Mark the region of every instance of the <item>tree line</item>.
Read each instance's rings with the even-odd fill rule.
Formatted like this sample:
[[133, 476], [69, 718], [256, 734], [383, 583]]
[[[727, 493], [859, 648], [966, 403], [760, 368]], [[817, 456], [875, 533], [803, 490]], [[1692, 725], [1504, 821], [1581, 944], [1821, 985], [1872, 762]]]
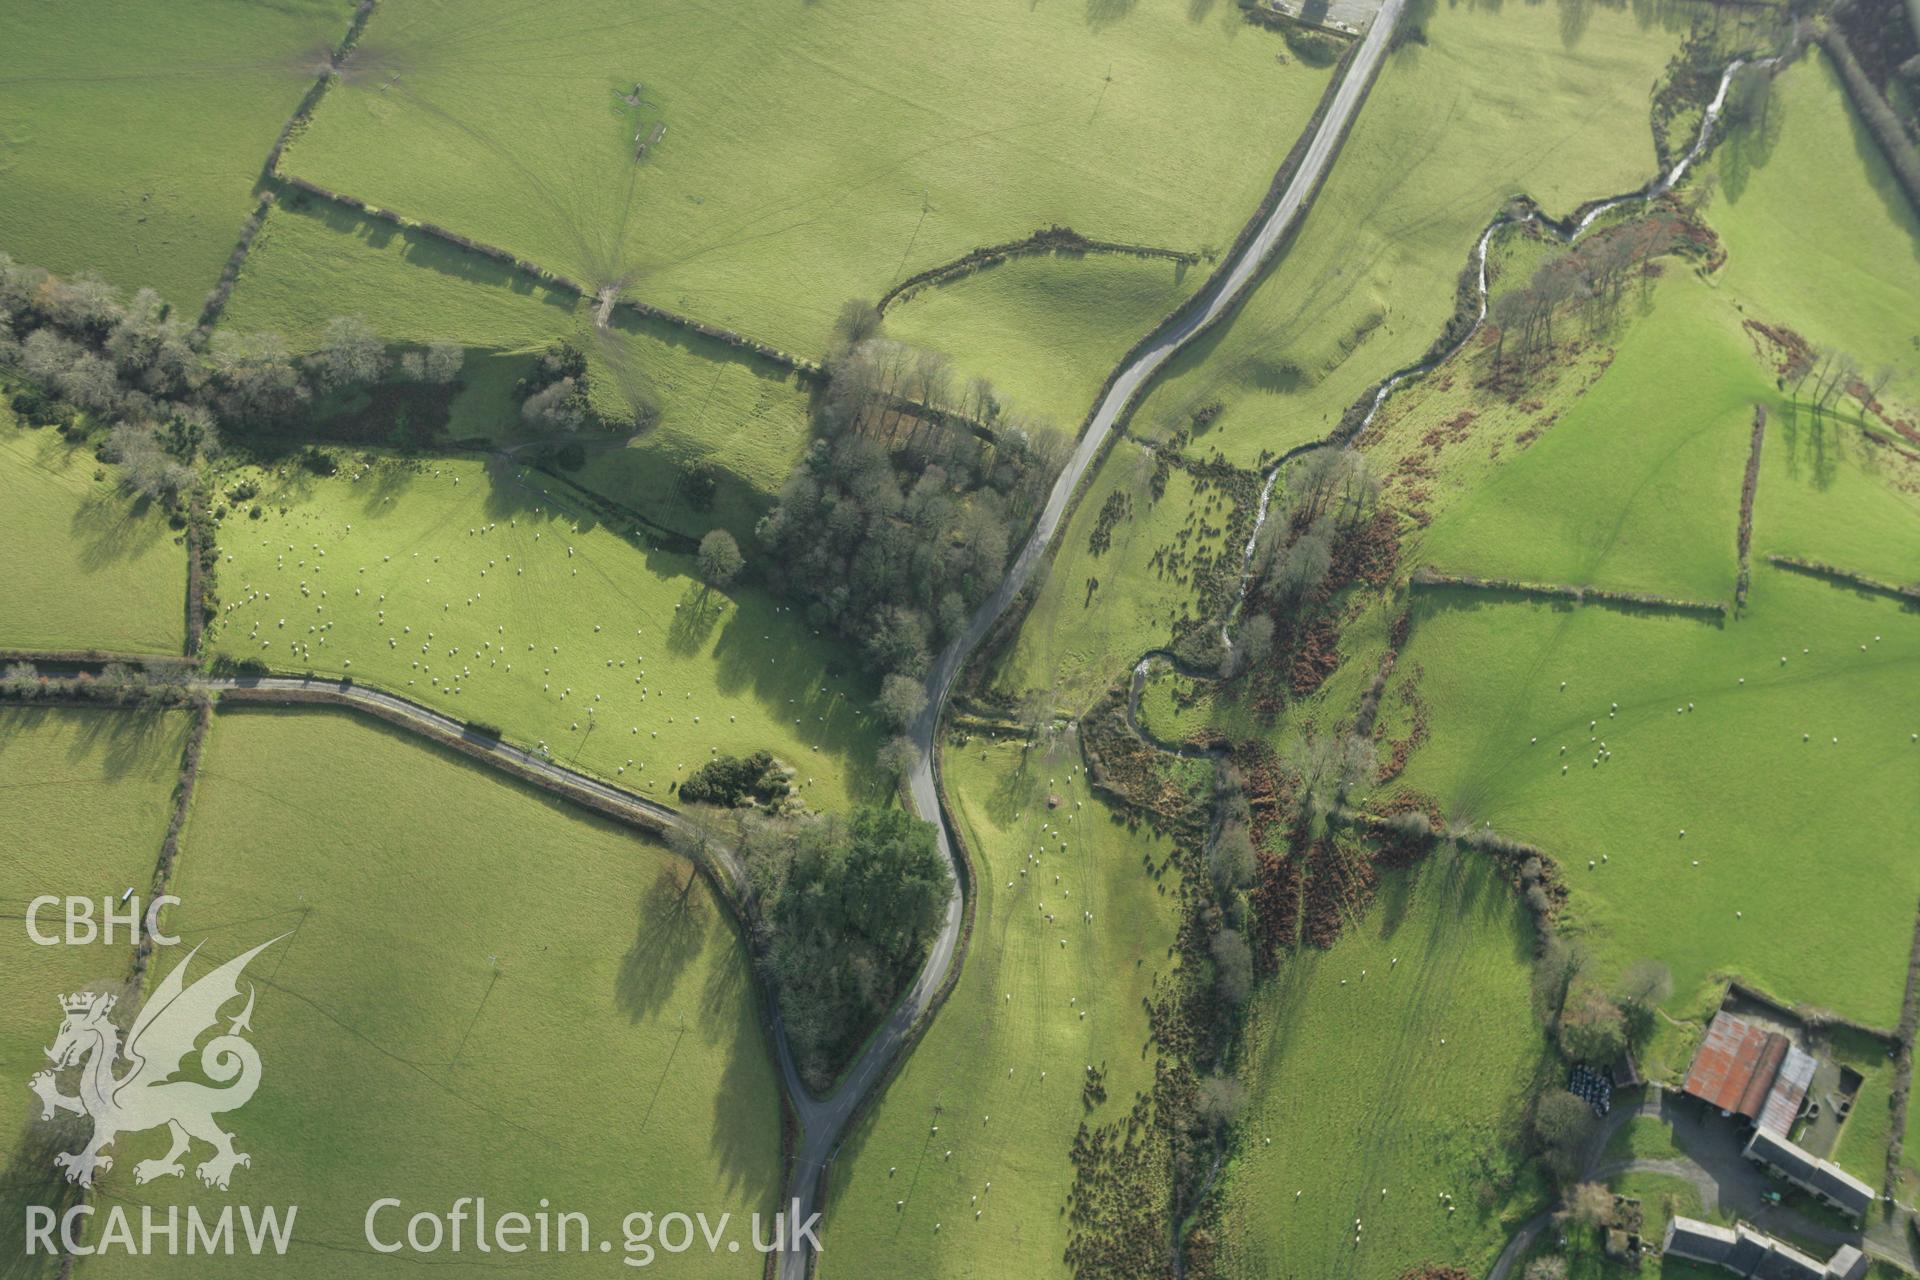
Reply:
[[130, 298], [91, 275], [66, 279], [0, 254], [0, 367], [28, 384], [11, 391], [11, 406], [28, 424], [109, 428], [99, 456], [121, 465], [121, 481], [130, 491], [174, 504], [191, 487], [194, 458], [218, 451], [222, 432], [270, 429], [291, 424], [318, 396], [345, 392], [392, 380], [444, 385], [457, 381], [465, 352], [456, 344], [436, 342], [395, 355], [362, 319], [345, 316], [328, 321], [317, 349], [297, 358], [276, 332], [217, 332], [207, 342], [152, 289], [141, 289]]

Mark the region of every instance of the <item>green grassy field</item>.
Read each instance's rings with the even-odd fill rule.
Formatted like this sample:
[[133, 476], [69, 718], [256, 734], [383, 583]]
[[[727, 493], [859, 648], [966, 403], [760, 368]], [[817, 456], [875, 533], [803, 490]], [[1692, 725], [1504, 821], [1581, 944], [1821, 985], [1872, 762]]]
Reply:
[[1646, 592], [1697, 600], [1732, 600], [1736, 576], [1741, 487], [1756, 402], [1778, 407], [1779, 398], [1739, 328], [1739, 316], [1711, 289], [1670, 269], [1646, 313], [1628, 322], [1610, 367], [1543, 436], [1492, 472], [1410, 545], [1409, 558], [1449, 572]]
[[[1198, 527], [1223, 528], [1232, 500], [1217, 489], [1202, 495], [1186, 471], [1171, 470], [1163, 497], [1151, 502], [1152, 452], [1124, 439], [1112, 447], [1060, 536], [1037, 598], [995, 677], [1000, 688], [1016, 693], [1048, 688], [1061, 711], [1082, 712], [1147, 650], [1168, 644], [1178, 618], [1197, 610], [1199, 597], [1190, 567], [1171, 569], [1154, 561], [1159, 553], [1180, 547], [1190, 555], [1209, 554], [1223, 546], [1223, 536]], [[1090, 542], [1104, 506], [1115, 493], [1131, 501], [1131, 516], [1112, 525], [1110, 547], [1096, 555]], [[1098, 578], [1100, 586], [1090, 591], [1088, 580]]]
[[[587, 487], [642, 511], [656, 523], [697, 538], [714, 526], [728, 527], [744, 542], [809, 439], [806, 388], [782, 368], [674, 326], [621, 312], [605, 331], [591, 324], [590, 307], [571, 294], [539, 287], [521, 275], [436, 239], [353, 214], [322, 201], [307, 199], [302, 205], [274, 210], [256, 241], [227, 311], [225, 326], [236, 331], [273, 330], [284, 333], [297, 351], [317, 346], [328, 318], [357, 314], [390, 340], [457, 342], [469, 351], [444, 435], [509, 442], [526, 438], [511, 385], [530, 368], [529, 356], [555, 341], [571, 338], [587, 353], [596, 396], [610, 412], [626, 418], [643, 405], [656, 415], [652, 426], [630, 438], [583, 436], [589, 459], [576, 478]], [[709, 510], [694, 509], [680, 489], [679, 479], [689, 468], [712, 466], [717, 490]]]
[[[1123, 1118], [1136, 1093], [1153, 1085], [1144, 1001], [1155, 973], [1169, 966], [1177, 908], [1143, 868], [1142, 855], [1165, 858], [1165, 841], [1125, 829], [1076, 773], [1078, 752], [1024, 753], [1019, 746], [978, 739], [948, 745], [943, 768], [976, 873], [974, 925], [961, 978], [924, 1038], [868, 1117], [849, 1133], [835, 1166], [819, 1270], [825, 1277], [1070, 1275], [1061, 1259], [1069, 1225], [1061, 1209], [1074, 1176], [1068, 1157], [1079, 1123], [1102, 1124]], [[1108, 1102], [1087, 1111], [1080, 1093], [1088, 1063], [1105, 1069]], [[1048, 794], [1063, 798], [1060, 810], [1045, 809]]]
[[252, 190], [276, 136], [347, 29], [353, 5], [345, 0], [294, 0], [268, 5], [219, 0], [178, 11], [119, 0], [82, 6], [19, 5], [8, 14], [8, 37], [0, 51], [0, 246], [17, 259], [67, 274], [94, 271], [127, 290], [151, 286], [174, 305], [196, 316], [253, 208]]
[[[1544, 1042], [1529, 1010], [1532, 931], [1516, 896], [1475, 856], [1440, 851], [1414, 869], [1385, 877], [1377, 904], [1333, 950], [1294, 955], [1255, 995], [1244, 1049], [1251, 1100], [1241, 1130], [1240, 1151], [1223, 1173], [1226, 1230], [1220, 1243], [1224, 1274], [1240, 1277], [1383, 1277], [1432, 1259], [1483, 1273], [1517, 1220], [1537, 1208], [1531, 1178], [1518, 1177], [1516, 1142], [1525, 1098], [1543, 1065]], [[1449, 1216], [1441, 1193], [1452, 1194], [1458, 1209]]]
[[[1435, 796], [1448, 817], [1471, 820], [1540, 846], [1558, 860], [1571, 890], [1565, 921], [1608, 969], [1651, 955], [1671, 966], [1683, 1005], [1715, 972], [1734, 972], [1776, 993], [1887, 1027], [1897, 1018], [1912, 930], [1911, 900], [1920, 880], [1903, 853], [1920, 835], [1920, 744], [1920, 628], [1897, 606], [1760, 564], [1746, 617], [1723, 627], [1671, 615], [1630, 614], [1593, 605], [1568, 609], [1459, 591], [1422, 595], [1400, 671], [1419, 670], [1432, 732], [1399, 784]], [[1847, 946], [1827, 945], [1843, 929]]]
[[[85, 897], [116, 900], [129, 885], [145, 900], [166, 826], [189, 720], [185, 713], [127, 714], [113, 711], [10, 707], [0, 710], [0, 816], [9, 835], [0, 852], [0, 980], [0, 1070], [13, 1095], [0, 1115], [0, 1141], [5, 1141], [4, 1171], [0, 1173], [0, 1250], [9, 1276], [53, 1276], [58, 1265], [36, 1270], [24, 1255], [24, 1205], [56, 1205], [63, 1185], [52, 1162], [54, 1130], [39, 1123], [39, 1105], [24, 1091], [27, 1080], [48, 1065], [43, 1053], [62, 1025], [59, 997], [85, 989], [119, 989], [127, 976], [133, 945], [121, 927], [113, 944], [35, 946], [21, 921], [32, 899], [44, 895]], [[42, 933], [62, 933], [61, 908], [56, 906], [37, 921]]]
[[417, 464], [384, 458], [357, 480], [358, 460], [326, 480], [290, 466], [284, 476], [239, 472], [262, 482], [260, 520], [235, 511], [220, 532], [223, 612], [209, 639], [215, 652], [284, 669], [353, 675], [459, 717], [493, 723], [518, 742], [544, 739], [555, 757], [660, 799], [714, 752], [740, 756], [765, 747], [796, 768], [801, 797], [816, 808], [837, 808], [865, 790], [875, 742], [867, 677], [842, 667], [834, 649], [749, 583], [713, 593], [692, 577], [692, 557], [653, 549], [541, 491], [559, 488], [549, 477], [521, 471], [493, 478], [479, 462], [447, 459]]
[[[1324, 435], [1365, 388], [1419, 356], [1436, 339], [1453, 305], [1455, 284], [1481, 231], [1507, 198], [1526, 192], [1558, 215], [1591, 198], [1637, 188], [1653, 174], [1655, 159], [1648, 121], [1649, 92], [1682, 34], [1672, 26], [1645, 25], [1627, 9], [1589, 8], [1586, 27], [1569, 41], [1553, 6], [1438, 6], [1425, 19], [1428, 44], [1407, 43], [1387, 60], [1329, 178], [1294, 241], [1229, 322], [1187, 347], [1169, 366], [1134, 417], [1137, 432], [1164, 434], [1211, 400], [1226, 406], [1216, 424], [1193, 442], [1200, 451], [1219, 449], [1241, 464]], [[1692, 11], [1680, 6], [1666, 15], [1683, 29]]]
[[[717, 22], [711, 9], [684, 1], [638, 12], [613, 0], [597, 0], [529, 27], [524, 1], [398, 0], [377, 14], [338, 88], [287, 160], [291, 172], [496, 244], [596, 285], [615, 281], [644, 299], [808, 352], [820, 350], [841, 302], [967, 252], [1057, 222], [1101, 238], [1194, 249], [1228, 244], [1284, 156], [1326, 82], [1327, 71], [1280, 62], [1281, 37], [1245, 23], [1234, 6], [1166, 0], [1140, 4], [954, 6], [907, 0], [804, 6], [757, 0]], [[668, 131], [637, 165], [634, 140], [664, 123]]]
[[1756, 555], [1775, 553], [1830, 563], [1883, 580], [1906, 584], [1920, 579], [1920, 462], [1908, 451], [1888, 445], [1880, 433], [1863, 430], [1853, 415], [1820, 415], [1803, 406], [1779, 406], [1770, 420], [1756, 502], [1753, 548]]
[[1920, 223], [1887, 169], [1882, 153], [1853, 112], [1824, 54], [1817, 47], [1777, 78], [1766, 116], [1731, 137], [1719, 153], [1720, 193], [1708, 211], [1729, 255], [1720, 279], [1762, 320], [1790, 325], [1812, 341], [1851, 353], [1868, 373], [1886, 365], [1898, 372], [1891, 392], [1912, 417], [1920, 407], [1920, 319], [1912, 300], [1920, 294]]
[[0, 645], [19, 648], [92, 649], [178, 654], [184, 644], [187, 556], [160, 510], [148, 501], [130, 502], [115, 489], [110, 470], [101, 468], [89, 449], [73, 445], [52, 430], [17, 426], [9, 409], [0, 406], [0, 534]]
[[1111, 255], [1051, 256], [1018, 258], [944, 285], [924, 289], [891, 307], [885, 329], [895, 338], [952, 354], [960, 377], [986, 376], [1013, 411], [1047, 418], [1066, 433], [1077, 433], [1106, 377], [1132, 343], [1149, 332], [1202, 280], [1212, 264], [1184, 267], [1170, 262]]
[[1603, 1163], [1631, 1160], [1669, 1160], [1682, 1158], [1683, 1154], [1673, 1140], [1672, 1129], [1665, 1120], [1653, 1115], [1635, 1115], [1614, 1133], [1604, 1149]]
[[[168, 926], [202, 951], [193, 971], [285, 934], [247, 970], [258, 991], [252, 1038], [264, 1065], [258, 1094], [226, 1119], [253, 1165], [234, 1172], [233, 1197], [254, 1204], [299, 1204], [296, 1240], [281, 1268], [313, 1276], [389, 1275], [395, 1260], [368, 1252], [362, 1226], [369, 1204], [384, 1196], [443, 1214], [457, 1196], [485, 1195], [491, 1213], [578, 1210], [619, 1249], [621, 1217], [639, 1208], [771, 1213], [780, 1175], [778, 1084], [755, 1013], [745, 945], [692, 866], [639, 838], [387, 728], [329, 711], [232, 711], [216, 719], [174, 883], [183, 904], [168, 911]], [[191, 1176], [133, 1187], [132, 1161], [164, 1153], [159, 1135], [123, 1139], [107, 1194], [165, 1205], [206, 1198]], [[130, 1258], [116, 1253], [87, 1263], [96, 1275], [253, 1275], [252, 1259]], [[757, 1254], [709, 1256], [703, 1248], [671, 1260], [676, 1275], [757, 1275]], [[473, 1254], [396, 1255], [453, 1275], [491, 1275], [499, 1262]], [[608, 1258], [578, 1253], [540, 1257], [542, 1271], [607, 1274]], [[405, 1219], [390, 1212], [381, 1222], [398, 1237]]]

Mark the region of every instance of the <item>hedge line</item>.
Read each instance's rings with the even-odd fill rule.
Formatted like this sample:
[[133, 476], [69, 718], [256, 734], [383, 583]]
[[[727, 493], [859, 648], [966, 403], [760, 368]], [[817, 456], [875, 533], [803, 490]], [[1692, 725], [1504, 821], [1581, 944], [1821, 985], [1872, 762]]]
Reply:
[[1734, 605], [1736, 610], [1744, 607], [1750, 589], [1750, 555], [1753, 509], [1759, 475], [1767, 413], [1766, 406], [1757, 404], [1755, 408], [1749, 455], [1743, 480], [1737, 536], [1738, 570]]
[[1601, 588], [1449, 574], [1424, 567], [1415, 572], [1410, 581], [1414, 588], [1448, 587], [1506, 592], [1526, 596], [1583, 603], [1589, 602], [1673, 611], [1724, 619], [1730, 608], [1723, 602], [1697, 601]]
[[202, 338], [210, 335], [224, 309], [254, 240], [275, 200], [271, 189], [261, 191], [255, 209], [244, 222], [236, 244], [224, 266], [216, 284], [206, 297], [197, 326], [197, 335]]
[[[451, 243], [462, 250], [488, 258], [549, 286], [584, 298], [595, 298], [600, 295], [583, 283], [502, 249], [434, 224], [373, 204], [294, 175], [280, 174], [278, 180], [302, 192], [329, 201], [367, 217], [385, 221], [402, 228]], [[808, 377], [819, 377], [824, 371], [820, 363], [731, 330], [634, 299], [618, 299], [615, 307], [691, 331], [740, 351], [747, 352]]]
[[1198, 253], [1138, 244], [1090, 239], [1069, 227], [1056, 224], [1037, 230], [1026, 238], [976, 248], [951, 261], [928, 268], [902, 280], [881, 296], [876, 305], [881, 312], [928, 285], [941, 283], [1017, 256], [1040, 253], [1113, 253], [1192, 264], [1201, 260]]
[[[151, 883], [149, 902], [154, 901], [167, 892], [172, 868], [178, 854], [179, 838], [188, 814], [206, 735], [211, 723], [212, 706], [203, 699], [197, 707], [194, 720], [189, 730], [174, 793], [174, 804], [160, 849]], [[151, 937], [142, 935], [137, 943], [132, 963], [133, 980], [137, 988], [143, 977], [154, 949]]]
[[1920, 213], [1920, 152], [1908, 138], [1898, 118], [1861, 68], [1843, 34], [1836, 28], [1829, 25], [1820, 30], [1819, 39], [1839, 69], [1849, 97], [1878, 144], [1916, 213]]
[[1785, 555], [1769, 554], [1768, 559], [1772, 564], [1900, 600], [1910, 607], [1920, 607], [1920, 585], [1901, 586], [1823, 562]]
[[262, 174], [269, 179], [278, 176], [279, 163], [295, 131], [307, 122], [332, 83], [341, 65], [358, 42], [375, 7], [377, 0], [361, 0], [340, 43], [333, 51], [327, 64], [284, 125], [269, 150]]

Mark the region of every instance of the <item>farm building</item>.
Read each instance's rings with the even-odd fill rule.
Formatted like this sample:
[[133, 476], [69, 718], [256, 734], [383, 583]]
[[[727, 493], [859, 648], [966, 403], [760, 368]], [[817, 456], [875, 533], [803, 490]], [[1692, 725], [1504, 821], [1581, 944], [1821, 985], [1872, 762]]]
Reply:
[[1743, 1223], [1727, 1228], [1677, 1215], [1669, 1220], [1662, 1253], [1690, 1261], [1718, 1266], [1736, 1275], [1754, 1280], [1858, 1280], [1866, 1274], [1868, 1262], [1854, 1246], [1843, 1244], [1825, 1264]]
[[1716, 1014], [1693, 1061], [1683, 1091], [1720, 1109], [1726, 1115], [1740, 1115], [1753, 1124], [1785, 1137], [1796, 1119], [1815, 1070], [1816, 1060], [1793, 1044], [1786, 1035], [1757, 1025], [1723, 1010]]
[[1766, 1128], [1757, 1128], [1744, 1151], [1746, 1158], [1780, 1175], [1837, 1210], [1859, 1220], [1876, 1200], [1872, 1187], [1826, 1160], [1818, 1159], [1781, 1135]]

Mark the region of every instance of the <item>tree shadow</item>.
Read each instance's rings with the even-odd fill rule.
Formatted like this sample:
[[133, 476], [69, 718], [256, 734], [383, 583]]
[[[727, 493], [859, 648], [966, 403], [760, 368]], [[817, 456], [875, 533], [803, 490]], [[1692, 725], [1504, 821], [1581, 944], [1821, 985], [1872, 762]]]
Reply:
[[1135, 6], [1136, 0], [1086, 0], [1086, 21], [1088, 26], [1096, 31], [1120, 21], [1129, 16]]
[[1767, 165], [1784, 131], [1786, 116], [1785, 105], [1773, 91], [1773, 74], [1769, 69], [1751, 65], [1738, 72], [1729, 88], [1725, 110], [1726, 131], [1719, 150], [1720, 189], [1730, 203], [1738, 204], [1755, 172]]
[[28, 1210], [41, 1206], [59, 1215], [84, 1201], [80, 1189], [68, 1183], [54, 1164], [55, 1154], [79, 1150], [92, 1131], [91, 1119], [60, 1112], [52, 1121], [41, 1121], [39, 1100], [30, 1098], [23, 1110], [20, 1135], [0, 1172], [0, 1280], [51, 1280], [62, 1273], [62, 1255], [41, 1253], [28, 1256], [26, 1234]]
[[81, 498], [70, 521], [69, 533], [80, 549], [79, 562], [82, 568], [91, 571], [131, 558], [153, 545], [160, 535], [158, 513], [150, 499], [143, 496], [129, 500], [116, 490], [95, 488]]
[[690, 583], [683, 593], [668, 631], [668, 643], [671, 651], [684, 655], [697, 654], [704, 648], [724, 612], [726, 598], [705, 585]]
[[688, 965], [701, 954], [711, 922], [711, 904], [696, 868], [676, 860], [662, 867], [640, 900], [634, 941], [622, 958], [615, 982], [616, 1004], [634, 1024], [655, 1015], [665, 1006]]

